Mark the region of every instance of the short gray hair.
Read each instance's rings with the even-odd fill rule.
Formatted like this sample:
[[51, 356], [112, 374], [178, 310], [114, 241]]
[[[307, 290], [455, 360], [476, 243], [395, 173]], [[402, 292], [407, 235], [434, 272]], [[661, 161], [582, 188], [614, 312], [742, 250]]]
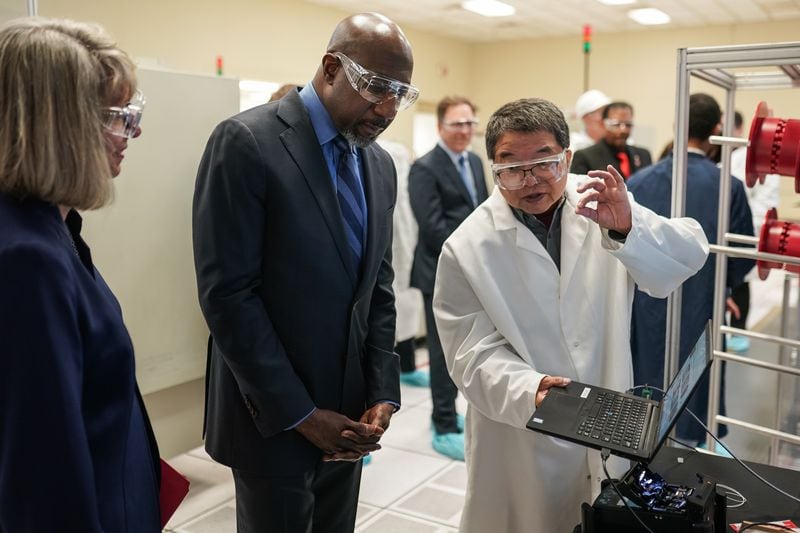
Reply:
[[135, 67], [131, 60], [100, 27], [71, 21], [40, 18], [24, 18], [10, 22], [0, 30], [0, 192], [20, 198], [33, 197], [50, 203], [82, 209], [97, 208], [109, 202], [112, 196], [111, 173], [106, 148], [105, 131], [102, 125], [102, 106], [118, 105], [123, 98], [130, 97], [136, 88]]
[[487, 155], [490, 159], [494, 160], [496, 144], [502, 135], [509, 131], [524, 133], [532, 133], [543, 131], [551, 133], [559, 145], [565, 149], [569, 147], [569, 128], [563, 114], [557, 106], [547, 100], [535, 98], [527, 98], [508, 103], [499, 108], [490, 118], [487, 125], [485, 136]]

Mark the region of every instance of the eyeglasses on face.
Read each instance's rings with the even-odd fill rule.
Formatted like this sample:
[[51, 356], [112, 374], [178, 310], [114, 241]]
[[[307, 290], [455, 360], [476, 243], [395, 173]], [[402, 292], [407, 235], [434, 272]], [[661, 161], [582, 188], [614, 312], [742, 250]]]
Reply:
[[412, 85], [369, 71], [340, 52], [331, 52], [340, 61], [344, 69], [346, 77], [353, 88], [364, 99], [374, 104], [382, 104], [394, 99], [396, 109], [401, 110], [411, 106], [418, 98], [419, 90]]
[[480, 123], [475, 119], [470, 120], [449, 121], [441, 123], [445, 129], [454, 130], [470, 130], [475, 128]]
[[528, 180], [528, 174], [533, 179], [533, 185], [544, 182], [553, 183], [560, 181], [564, 176], [563, 165], [565, 161], [566, 151], [561, 153], [528, 161], [493, 164], [491, 168], [498, 187], [505, 190], [517, 190], [525, 187]]
[[613, 119], [604, 119], [603, 122], [606, 129], [611, 130], [619, 130], [626, 129], [630, 131], [633, 128], [634, 124], [632, 121], [621, 121]]
[[102, 112], [103, 120], [103, 125], [110, 134], [121, 137], [131, 138], [135, 137], [141, 120], [146, 100], [142, 92], [137, 91], [126, 106], [122, 107], [111, 106], [103, 108]]

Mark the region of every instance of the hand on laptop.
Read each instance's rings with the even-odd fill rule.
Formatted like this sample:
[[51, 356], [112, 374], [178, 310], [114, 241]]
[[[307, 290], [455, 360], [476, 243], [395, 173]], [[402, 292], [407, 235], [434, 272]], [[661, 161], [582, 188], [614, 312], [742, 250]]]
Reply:
[[566, 387], [571, 381], [571, 379], [566, 377], [561, 377], [545, 376], [541, 381], [538, 388], [535, 401], [536, 407], [538, 407], [544, 399], [551, 387]]

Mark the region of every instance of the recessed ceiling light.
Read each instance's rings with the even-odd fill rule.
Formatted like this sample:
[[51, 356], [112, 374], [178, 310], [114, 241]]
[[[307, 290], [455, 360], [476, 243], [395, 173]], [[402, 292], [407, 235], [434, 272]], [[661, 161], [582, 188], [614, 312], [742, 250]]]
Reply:
[[635, 9], [628, 11], [628, 17], [643, 25], [657, 25], [670, 23], [671, 19], [667, 13], [655, 8], [644, 8], [640, 9]]
[[607, 5], [629, 5], [634, 3], [638, 0], [597, 0], [601, 3]]
[[510, 16], [515, 13], [515, 8], [508, 4], [495, 0], [466, 0], [460, 5], [463, 9], [468, 10], [486, 17], [499, 17]]

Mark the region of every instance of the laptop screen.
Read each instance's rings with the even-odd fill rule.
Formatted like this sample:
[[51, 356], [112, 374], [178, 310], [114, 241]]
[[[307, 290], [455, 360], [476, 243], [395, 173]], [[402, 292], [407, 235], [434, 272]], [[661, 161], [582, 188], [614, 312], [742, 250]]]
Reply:
[[709, 327], [706, 327], [695, 344], [689, 356], [685, 361], [664, 395], [661, 409], [658, 433], [657, 446], [665, 440], [670, 429], [702, 377], [709, 361], [708, 344]]

